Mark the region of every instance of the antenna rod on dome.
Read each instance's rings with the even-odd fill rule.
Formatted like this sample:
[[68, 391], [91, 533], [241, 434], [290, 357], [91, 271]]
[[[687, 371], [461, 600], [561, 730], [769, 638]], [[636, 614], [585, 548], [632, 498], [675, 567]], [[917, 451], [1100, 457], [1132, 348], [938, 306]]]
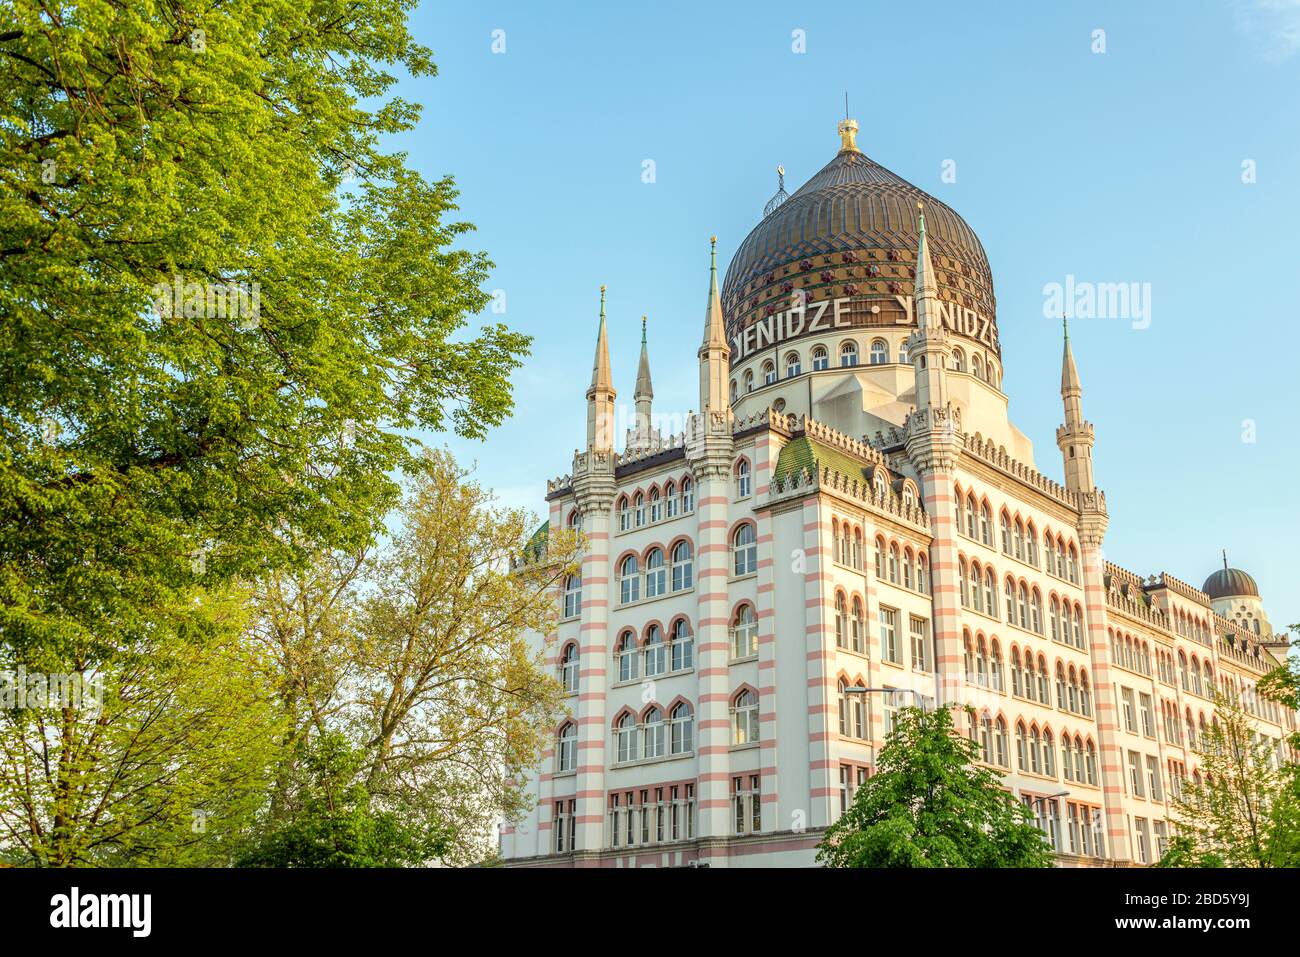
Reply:
[[845, 95], [845, 119], [847, 120], [849, 117], [849, 108], [848, 93], [846, 90]]
[[1226, 549], [1223, 549], [1222, 553], [1225, 572], [1228, 570], [1228, 561], [1226, 555]]

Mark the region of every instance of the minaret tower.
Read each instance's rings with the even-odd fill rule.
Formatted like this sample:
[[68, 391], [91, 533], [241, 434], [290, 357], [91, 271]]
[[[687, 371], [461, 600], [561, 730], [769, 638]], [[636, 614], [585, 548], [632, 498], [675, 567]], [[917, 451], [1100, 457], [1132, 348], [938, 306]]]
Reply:
[[634, 428], [629, 431], [627, 445], [628, 450], [643, 450], [653, 448], [659, 441], [659, 432], [652, 427], [652, 403], [654, 395], [649, 366], [647, 339], [647, 318], [642, 316], [642, 334], [641, 351], [634, 395], [635, 407], [635, 419]]
[[[1104, 496], [1094, 484], [1092, 452], [1095, 436], [1093, 425], [1083, 419], [1081, 403], [1082, 385], [1070, 345], [1067, 320], [1063, 317], [1064, 344], [1061, 389], [1065, 421], [1057, 430], [1057, 443], [1063, 456], [1066, 489], [1077, 496], [1079, 515], [1077, 526], [1081, 551], [1081, 582], [1084, 593], [1089, 646], [1093, 669], [1096, 724], [1103, 754], [1121, 755], [1119, 709], [1115, 690], [1112, 654], [1104, 613], [1106, 602], [1105, 573], [1102, 544], [1109, 521]], [[1108, 857], [1121, 862], [1133, 859], [1123, 801], [1124, 789], [1123, 766], [1118, 761], [1102, 763], [1101, 774]]]
[[1064, 405], [1065, 422], [1057, 430], [1057, 443], [1063, 455], [1066, 488], [1076, 492], [1091, 492], [1095, 489], [1093, 473], [1092, 453], [1095, 437], [1094, 426], [1083, 419], [1081, 406], [1082, 386], [1070, 345], [1067, 320], [1063, 318], [1064, 342], [1061, 394]]
[[614, 446], [614, 428], [616, 391], [613, 387], [608, 347], [605, 308], [605, 294], [606, 288], [603, 284], [600, 288], [600, 308], [597, 343], [594, 360], [591, 385], [586, 394], [588, 402], [587, 440], [588, 448], [594, 450], [612, 450]]
[[701, 411], [691, 417], [686, 433], [686, 457], [697, 486], [696, 508], [698, 523], [697, 621], [698, 729], [699, 779], [698, 831], [701, 838], [719, 838], [731, 834], [729, 783], [730, 779], [729, 658], [728, 622], [731, 609], [728, 588], [731, 556], [729, 545], [731, 478], [734, 447], [727, 386], [729, 350], [726, 340], [717, 278], [716, 236], [711, 239], [710, 280], [702, 342], [699, 351]]
[[730, 351], [726, 338], [717, 277], [716, 252], [717, 236], [712, 236], [711, 243], [710, 283], [707, 301], [703, 342], [698, 352], [700, 372], [700, 404], [702, 413], [716, 412], [726, 415], [729, 411], [728, 379]]
[[908, 354], [915, 370], [917, 409], [946, 408], [949, 402], [946, 374], [953, 348], [950, 334], [939, 319], [938, 312], [939, 295], [926, 234], [923, 208], [919, 205], [919, 235], [914, 298], [914, 306], [918, 328], [907, 341]]
[[[605, 313], [605, 286], [601, 286], [600, 315], [591, 386], [588, 390], [587, 450], [575, 452], [572, 475], [575, 498], [582, 521], [585, 545], [582, 557], [582, 595], [579, 658], [584, 690], [575, 707], [578, 727], [577, 784], [573, 823], [575, 858], [578, 862], [597, 856], [605, 844], [604, 809], [605, 740], [609, 615], [609, 594], [613, 501], [616, 493], [614, 438], [614, 402], [616, 394], [612, 384]], [[546, 819], [551, 809], [543, 809], [543, 826], [554, 825]]]
[[954, 525], [953, 478], [962, 445], [959, 410], [949, 400], [946, 371], [953, 349], [951, 336], [938, 317], [938, 291], [921, 209], [914, 298], [918, 328], [907, 340], [908, 354], [914, 367], [916, 404], [904, 423], [906, 453], [920, 475], [923, 502], [934, 528], [930, 557], [933, 603], [933, 631], [936, 654], [936, 700], [942, 705], [962, 701], [965, 693], [964, 657], [961, 633], [959, 584], [956, 577], [957, 544]]

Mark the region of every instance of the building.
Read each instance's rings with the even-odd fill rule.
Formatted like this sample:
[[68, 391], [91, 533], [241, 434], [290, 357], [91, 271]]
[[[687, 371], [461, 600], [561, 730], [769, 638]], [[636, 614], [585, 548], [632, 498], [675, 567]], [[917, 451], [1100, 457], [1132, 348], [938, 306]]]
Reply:
[[602, 297], [584, 446], [575, 455], [571, 474], [548, 483], [549, 525], [580, 526], [588, 539], [581, 572], [556, 596], [563, 613], [545, 647], [571, 708], [532, 782], [539, 804], [528, 820], [502, 831], [502, 854], [511, 864], [557, 866], [810, 865], [820, 836], [870, 773], [896, 707], [912, 703], [974, 706], [969, 732], [1048, 833], [1064, 864], [1150, 863], [1168, 837], [1172, 796], [1200, 771], [1190, 748], [1212, 716], [1215, 688], [1243, 695], [1282, 759], [1296, 717], [1252, 695], [1255, 681], [1285, 656], [1248, 574], [1224, 567], [1198, 589], [1167, 574], [1143, 576], [1101, 559], [1108, 509], [1093, 476], [1094, 427], [1083, 417], [1083, 387], [1066, 331], [1062, 367], [1061, 483], [1039, 470], [1032, 441], [1009, 420], [991, 272], [979, 238], [954, 211], [866, 157], [855, 145], [856, 122], [843, 121], [838, 155], [792, 196], [780, 192], [732, 260], [720, 291], [714, 254], [698, 359], [700, 399], [679, 435], [653, 429], [653, 389], [644, 334], [634, 395], [635, 418], [621, 453], [615, 450], [615, 400]]

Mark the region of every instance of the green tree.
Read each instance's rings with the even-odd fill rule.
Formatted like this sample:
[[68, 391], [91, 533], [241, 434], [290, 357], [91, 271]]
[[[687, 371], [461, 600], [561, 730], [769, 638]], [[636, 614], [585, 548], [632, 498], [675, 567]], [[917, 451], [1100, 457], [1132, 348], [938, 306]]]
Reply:
[[831, 867], [1046, 867], [1052, 864], [1052, 851], [1042, 831], [1034, 825], [1027, 809], [1004, 789], [996, 773], [978, 764], [978, 744], [954, 731], [951, 710], [943, 708], [928, 713], [916, 708], [899, 709], [897, 720], [880, 751], [876, 772], [857, 792], [853, 805], [827, 830], [818, 849], [818, 861]]
[[236, 867], [312, 867], [316, 868], [420, 866], [444, 853], [448, 837], [434, 822], [410, 823], [396, 813], [374, 810], [368, 790], [357, 780], [365, 757], [338, 731], [328, 731], [313, 740], [303, 753], [292, 784], [294, 808], [288, 819], [237, 856]]
[[[396, 532], [371, 557], [322, 555], [307, 575], [269, 579], [261, 592], [254, 634], [276, 663], [280, 699], [295, 742], [282, 781], [294, 779], [297, 766], [322, 734], [341, 732], [360, 756], [356, 776], [376, 808], [397, 813], [419, 831], [441, 833], [440, 858], [452, 864], [481, 860], [498, 819], [515, 817], [526, 809], [525, 771], [535, 765], [561, 710], [559, 682], [543, 664], [544, 649], [530, 647], [525, 633], [550, 634], [557, 614], [557, 586], [575, 568], [579, 537], [568, 531], [548, 532], [540, 553], [526, 512], [496, 507], [490, 493], [468, 477], [447, 452], [431, 452], [414, 478], [395, 520]], [[274, 806], [293, 816], [295, 801], [277, 793]]]
[[377, 142], [414, 126], [419, 108], [389, 95], [395, 68], [418, 77], [436, 72], [428, 50], [413, 41], [406, 26], [412, 0], [229, 0], [76, 0], [54, 6], [35, 0], [13, 0], [0, 11], [0, 400], [0, 640], [16, 649], [54, 649], [66, 664], [120, 653], [162, 628], [178, 635], [194, 623], [193, 591], [289, 566], [324, 548], [364, 548], [401, 495], [397, 478], [419, 458], [411, 431], [449, 429], [479, 438], [511, 410], [508, 380], [528, 341], [495, 323], [467, 335], [466, 323], [489, 299], [482, 289], [490, 264], [483, 254], [454, 248], [472, 226], [451, 219], [456, 193], [449, 177], [428, 183]]
[[[0, 712], [0, 858], [11, 863], [44, 866], [132, 866], [224, 864], [254, 822], [279, 761], [281, 719], [274, 705], [271, 662], [242, 636], [246, 612], [242, 595], [205, 596], [195, 614], [204, 629], [177, 638], [164, 629], [126, 651], [95, 662], [77, 661], [60, 677], [75, 678], [81, 693], [50, 700], [16, 700]], [[11, 648], [0, 645], [0, 672], [27, 677], [60, 675], [61, 655], [16, 656]]]
[[[1280, 664], [1263, 677], [1257, 684], [1256, 689], [1258, 693], [1281, 704], [1292, 713], [1300, 712], [1300, 623], [1288, 625], [1288, 631], [1294, 636], [1290, 646], [1294, 653], [1289, 655], [1284, 663]], [[1290, 735], [1290, 744], [1293, 749], [1300, 750], [1300, 732]]]
[[1278, 762], [1276, 740], [1256, 732], [1255, 720], [1237, 699], [1216, 693], [1214, 718], [1193, 749], [1203, 776], [1200, 783], [1184, 782], [1175, 798], [1179, 836], [1162, 859], [1161, 866], [1258, 867], [1295, 866], [1300, 864], [1294, 830], [1300, 819], [1300, 805], [1297, 801], [1295, 770]]

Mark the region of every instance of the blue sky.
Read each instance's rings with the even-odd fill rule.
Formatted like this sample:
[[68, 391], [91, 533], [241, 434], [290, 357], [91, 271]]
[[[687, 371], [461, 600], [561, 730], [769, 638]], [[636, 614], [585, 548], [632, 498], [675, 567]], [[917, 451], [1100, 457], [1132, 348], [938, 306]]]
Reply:
[[[846, 91], [863, 152], [955, 208], [979, 234], [992, 264], [1012, 419], [1034, 441], [1041, 470], [1062, 477], [1053, 433], [1060, 420], [1060, 323], [1043, 317], [1044, 285], [1066, 279], [1151, 284], [1151, 326], [1115, 319], [1075, 320], [1071, 335], [1084, 385], [1084, 411], [1097, 428], [1096, 474], [1111, 507], [1106, 557], [1144, 575], [1165, 570], [1197, 586], [1220, 563], [1219, 549], [1257, 578], [1275, 627], [1300, 620], [1295, 481], [1300, 463], [1294, 382], [1300, 317], [1294, 290], [1300, 216], [1300, 0], [1115, 3], [868, 3], [426, 4], [414, 14], [413, 31], [435, 54], [440, 76], [400, 83], [400, 94], [425, 105], [420, 127], [394, 142], [426, 176], [455, 175], [464, 217], [479, 227], [467, 245], [486, 250], [497, 265], [489, 288], [504, 290], [508, 325], [535, 336], [533, 355], [515, 379], [517, 414], [485, 442], [449, 444], [506, 503], [542, 510], [545, 479], [565, 473], [584, 433], [599, 284], [607, 284], [613, 367], [621, 402], [631, 402], [642, 314], [648, 314], [657, 409], [683, 411], [696, 405], [696, 359], [707, 280], [708, 237], [716, 232], [723, 266], [759, 218], [783, 163], [790, 192], [833, 157]], [[956, 182], [940, 181], [944, 160], [956, 161]], [[1257, 182], [1241, 182], [1245, 160], [1254, 160]], [[804, 30], [806, 53], [792, 52], [794, 30]], [[494, 30], [504, 31], [505, 53], [492, 53]], [[655, 161], [655, 183], [641, 181], [646, 159]], [[1105, 53], [1091, 52], [1098, 29], [1105, 31]], [[1243, 442], [1243, 421], [1254, 421], [1255, 442]]]

